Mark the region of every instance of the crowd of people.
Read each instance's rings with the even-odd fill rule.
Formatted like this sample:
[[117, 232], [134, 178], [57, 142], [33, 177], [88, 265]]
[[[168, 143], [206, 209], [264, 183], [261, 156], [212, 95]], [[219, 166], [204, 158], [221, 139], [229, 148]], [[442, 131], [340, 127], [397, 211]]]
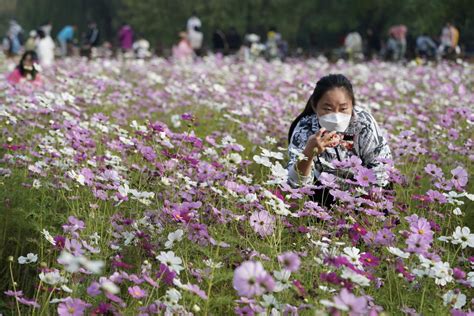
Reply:
[[[408, 27], [400, 23], [389, 28], [386, 41], [381, 40], [372, 29], [368, 29], [366, 33], [366, 40], [364, 46], [364, 40], [360, 33], [356, 31], [348, 33], [344, 39], [342, 48], [337, 49], [335, 53], [337, 57], [352, 59], [362, 59], [365, 57], [370, 59], [377, 55], [382, 59], [394, 61], [402, 61], [408, 59], [407, 52], [409, 47], [408, 38]], [[461, 51], [459, 44], [459, 31], [452, 23], [448, 22], [442, 29], [441, 34], [438, 40], [428, 34], [423, 33], [417, 36], [412, 44], [411, 51], [414, 53], [412, 57], [433, 60], [438, 60], [442, 58], [454, 58], [460, 55]]]
[[[79, 36], [77, 25], [65, 25], [57, 33], [54, 40], [52, 35], [53, 25], [49, 20], [28, 33], [29, 37], [25, 38], [23, 29], [17, 21], [11, 20], [2, 44], [5, 55], [9, 57], [22, 56], [15, 71], [8, 77], [12, 83], [25, 78], [39, 82], [39, 74], [41, 67], [50, 67], [58, 56], [62, 58], [73, 55], [80, 55], [88, 58], [120, 56], [122, 58], [135, 58], [144, 59], [153, 55], [149, 40], [135, 33], [133, 27], [127, 23], [123, 23], [117, 33], [117, 43], [115, 51], [111, 42], [101, 42], [101, 32], [95, 21], [90, 21], [87, 26], [87, 30]], [[417, 58], [438, 60], [442, 58], [452, 58], [460, 55], [459, 38], [459, 30], [451, 23], [446, 23], [438, 40], [424, 33], [419, 35], [411, 46], [407, 39], [408, 29], [403, 23], [389, 28], [385, 42], [376, 31], [369, 28], [363, 36], [357, 31], [350, 32], [345, 36], [341, 47], [332, 52], [338, 58], [356, 60], [371, 59], [375, 57], [393, 61], [402, 61], [407, 59], [407, 48], [411, 49]], [[217, 27], [211, 35], [212, 51], [217, 54], [234, 54], [247, 62], [259, 58], [285, 60], [289, 53], [288, 44], [274, 26], [269, 28], [264, 39], [255, 32], [248, 32], [242, 37], [234, 26], [225, 31]], [[177, 43], [171, 48], [171, 58], [181, 62], [189, 62], [208, 53], [204, 46], [204, 37], [201, 21], [195, 11], [187, 21], [185, 29], [177, 34]]]

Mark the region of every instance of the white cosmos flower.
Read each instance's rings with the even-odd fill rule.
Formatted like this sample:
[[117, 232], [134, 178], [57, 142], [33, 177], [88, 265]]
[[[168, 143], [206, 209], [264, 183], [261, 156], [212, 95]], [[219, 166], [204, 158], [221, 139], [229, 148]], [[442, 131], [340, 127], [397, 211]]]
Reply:
[[176, 114], [171, 116], [171, 121], [174, 128], [179, 128], [181, 126], [181, 122], [180, 115]]
[[230, 153], [227, 158], [229, 162], [236, 164], [240, 164], [242, 160], [242, 158], [240, 154], [236, 153]]
[[276, 144], [277, 142], [278, 141], [274, 138], [267, 135], [266, 137], [265, 135], [265, 142], [269, 144]]
[[361, 267], [361, 264], [359, 260], [360, 258], [360, 251], [358, 248], [354, 247], [345, 247], [343, 250], [344, 254], [342, 255], [345, 257], [349, 260], [349, 262], [358, 267]]
[[221, 94], [225, 94], [227, 91], [225, 87], [219, 84], [214, 84], [213, 87], [213, 89], [217, 92]]
[[49, 242], [53, 245], [56, 245], [56, 243], [54, 239], [51, 235], [47, 230], [43, 229], [42, 232], [42, 234], [48, 242]]
[[48, 272], [41, 272], [39, 275], [40, 280], [45, 283], [51, 285], [56, 285], [56, 284], [65, 282], [67, 280], [60, 275], [59, 270], [55, 269], [55, 270]]
[[466, 303], [466, 295], [459, 293], [456, 294], [454, 291], [451, 290], [449, 291], [443, 295], [443, 302], [445, 306], [450, 305], [452, 305], [455, 309], [459, 309], [463, 307]]
[[178, 302], [181, 298], [181, 293], [175, 289], [173, 287], [172, 289], [168, 289], [165, 296], [167, 301], [171, 303], [172, 304], [177, 304]]
[[467, 198], [472, 201], [474, 201], [474, 194], [471, 194], [467, 192], [463, 192], [463, 195]]
[[448, 283], [450, 283], [453, 279], [452, 274], [453, 272], [448, 262], [443, 262], [439, 261], [441, 262], [436, 262], [430, 272], [435, 279], [435, 284], [439, 285], [444, 286]]
[[38, 257], [37, 255], [32, 253], [28, 253], [26, 257], [22, 256], [18, 257], [18, 263], [21, 264], [27, 264], [37, 262]]
[[280, 304], [274, 296], [270, 294], [269, 295], [265, 294], [262, 295], [263, 302], [261, 302], [262, 306], [273, 309], [274, 308], [279, 309], [281, 304]]
[[345, 279], [347, 279], [362, 286], [369, 286], [370, 284], [370, 280], [366, 277], [351, 270], [346, 267], [344, 267], [344, 271], [342, 273], [341, 277]]
[[289, 151], [296, 156], [298, 162], [299, 161], [304, 161], [309, 159], [303, 154], [301, 150], [298, 150], [294, 148], [290, 148]]
[[474, 234], [471, 234], [470, 231], [469, 227], [463, 227], [457, 226], [454, 233], [452, 235], [452, 239], [451, 243], [454, 244], [461, 244], [462, 249], [464, 249], [467, 247], [474, 248]]
[[128, 195], [130, 191], [130, 189], [127, 183], [123, 183], [125, 184], [119, 186], [118, 191], [120, 195], [124, 197], [128, 196]]
[[273, 179], [266, 182], [268, 184], [282, 184], [287, 182], [288, 176], [288, 170], [283, 167], [279, 162], [275, 162], [277, 163], [271, 167], [272, 177]]
[[165, 247], [168, 249], [172, 248], [175, 241], [181, 241], [183, 237], [184, 233], [185, 232], [181, 229], [179, 229], [175, 231], [168, 234], [168, 239], [166, 243], [165, 242]]
[[255, 193], [249, 193], [245, 195], [245, 197], [240, 199], [240, 201], [250, 203], [254, 202], [258, 200], [257, 194]]
[[74, 291], [66, 285], [61, 285], [61, 289], [66, 292], [68, 293], [72, 293]]
[[265, 166], [270, 168], [271, 166], [272, 168], [272, 164], [268, 157], [263, 157], [256, 155], [254, 155], [253, 158], [253, 160], [257, 163]]
[[33, 188], [38, 189], [41, 187], [41, 181], [37, 179], [34, 179], [32, 184]]
[[469, 272], [467, 275], [466, 281], [467, 280], [469, 282], [471, 287], [474, 287], [474, 272]]
[[179, 275], [180, 271], [184, 269], [182, 265], [182, 260], [179, 256], [178, 258], [173, 251], [169, 251], [167, 252], [160, 252], [160, 254], [155, 258], [158, 260], [169, 268], [174, 271]]
[[108, 279], [104, 277], [101, 277], [99, 280], [100, 285], [103, 290], [109, 293], [114, 294], [118, 294], [120, 291], [120, 289], [115, 283]]
[[401, 258], [407, 259], [410, 255], [409, 253], [403, 251], [396, 247], [387, 247], [388, 251], [393, 254]]
[[63, 250], [58, 258], [59, 263], [65, 266], [66, 271], [73, 273], [77, 272], [81, 266], [90, 272], [95, 274], [99, 274], [104, 265], [104, 262], [99, 260], [96, 261], [90, 260], [83, 256], [75, 256], [66, 251]]
[[437, 238], [439, 241], [447, 242], [451, 240], [451, 237], [447, 236], [441, 236]]
[[218, 269], [223, 267], [225, 265], [221, 262], [217, 262], [217, 263], [215, 262], [211, 259], [206, 259], [208, 260], [204, 260], [205, 265], [213, 269]]
[[130, 127], [131, 127], [136, 130], [142, 132], [146, 132], [147, 130], [146, 126], [140, 125], [136, 122], [138, 121], [133, 120], [130, 125]]
[[453, 212], [454, 215], [462, 215], [462, 212], [460, 208], [458, 207], [454, 209]]
[[283, 160], [284, 157], [282, 153], [280, 152], [276, 152], [270, 151], [266, 149], [261, 147], [262, 151], [262, 154], [261, 154], [263, 157], [274, 158], [278, 160]]
[[268, 206], [269, 205], [274, 212], [279, 215], [286, 216], [290, 215], [296, 217], [296, 215], [290, 212], [287, 205], [281, 200], [278, 198], [277, 197], [265, 202]]
[[85, 178], [82, 174], [78, 174], [73, 170], [69, 171], [68, 170], [67, 174], [70, 178], [77, 181], [80, 185], [84, 185], [85, 183]]
[[274, 271], [273, 274], [275, 278], [275, 285], [274, 292], [280, 292], [291, 287], [289, 280], [291, 273], [291, 272], [285, 269], [284, 269], [280, 271]]

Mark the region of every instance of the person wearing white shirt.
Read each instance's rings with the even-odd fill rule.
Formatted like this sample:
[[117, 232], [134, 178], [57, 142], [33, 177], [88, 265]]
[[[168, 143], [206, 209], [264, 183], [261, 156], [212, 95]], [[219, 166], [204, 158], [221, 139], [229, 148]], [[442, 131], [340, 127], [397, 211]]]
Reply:
[[54, 42], [50, 36], [46, 36], [43, 30], [40, 30], [36, 33], [38, 33], [39, 40], [38, 40], [36, 48], [37, 53], [39, 62], [41, 66], [46, 67], [51, 66], [54, 62], [54, 52], [55, 46]]

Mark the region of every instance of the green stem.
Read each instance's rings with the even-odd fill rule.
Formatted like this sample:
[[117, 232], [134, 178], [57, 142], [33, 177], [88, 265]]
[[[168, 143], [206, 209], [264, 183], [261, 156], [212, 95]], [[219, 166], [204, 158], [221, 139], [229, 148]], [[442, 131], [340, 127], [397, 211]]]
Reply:
[[[14, 292], [16, 292], [16, 286], [13, 275], [12, 268], [12, 261], [9, 262], [9, 267], [10, 275], [13, 287]], [[18, 315], [22, 315], [21, 314], [18, 300], [15, 293], [15, 298], [16, 306], [18, 314]]]
[[[211, 291], [213, 283], [214, 274], [215, 268], [215, 266], [213, 266], [210, 277], [208, 287], [207, 294], [207, 298], [205, 306], [205, 310], [204, 315], [206, 316], [208, 315], [210, 298]], [[217, 245], [216, 257], [215, 255], [216, 261], [219, 254], [220, 247], [218, 246]]]
[[421, 300], [420, 306], [418, 310], [421, 313], [419, 314], [423, 314], [422, 311], [424, 302], [425, 292], [427, 287], [425, 287], [427, 286], [423, 287], [423, 290]]

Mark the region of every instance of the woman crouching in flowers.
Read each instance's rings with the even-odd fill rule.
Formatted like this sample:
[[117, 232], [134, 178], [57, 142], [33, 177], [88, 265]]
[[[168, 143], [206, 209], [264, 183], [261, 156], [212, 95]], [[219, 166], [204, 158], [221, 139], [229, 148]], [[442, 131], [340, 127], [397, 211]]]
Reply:
[[[370, 113], [356, 106], [352, 85], [346, 77], [340, 74], [331, 74], [320, 79], [317, 84], [303, 111], [292, 123], [289, 132], [289, 154], [288, 175], [289, 183], [294, 187], [322, 182], [321, 176], [323, 172], [337, 176], [331, 178], [340, 180], [344, 179], [346, 183], [355, 180], [384, 187], [389, 184], [387, 171], [382, 160], [391, 160], [391, 151], [376, 122]], [[326, 189], [318, 189], [313, 197], [314, 200], [328, 207], [334, 203], [334, 199]]]
[[20, 61], [18, 66], [8, 75], [7, 80], [9, 83], [14, 85], [20, 83], [25, 82], [29, 82], [35, 85], [42, 85], [41, 77], [39, 73], [40, 67], [38, 63], [38, 58], [36, 52], [32, 51], [26, 51], [23, 55]]

